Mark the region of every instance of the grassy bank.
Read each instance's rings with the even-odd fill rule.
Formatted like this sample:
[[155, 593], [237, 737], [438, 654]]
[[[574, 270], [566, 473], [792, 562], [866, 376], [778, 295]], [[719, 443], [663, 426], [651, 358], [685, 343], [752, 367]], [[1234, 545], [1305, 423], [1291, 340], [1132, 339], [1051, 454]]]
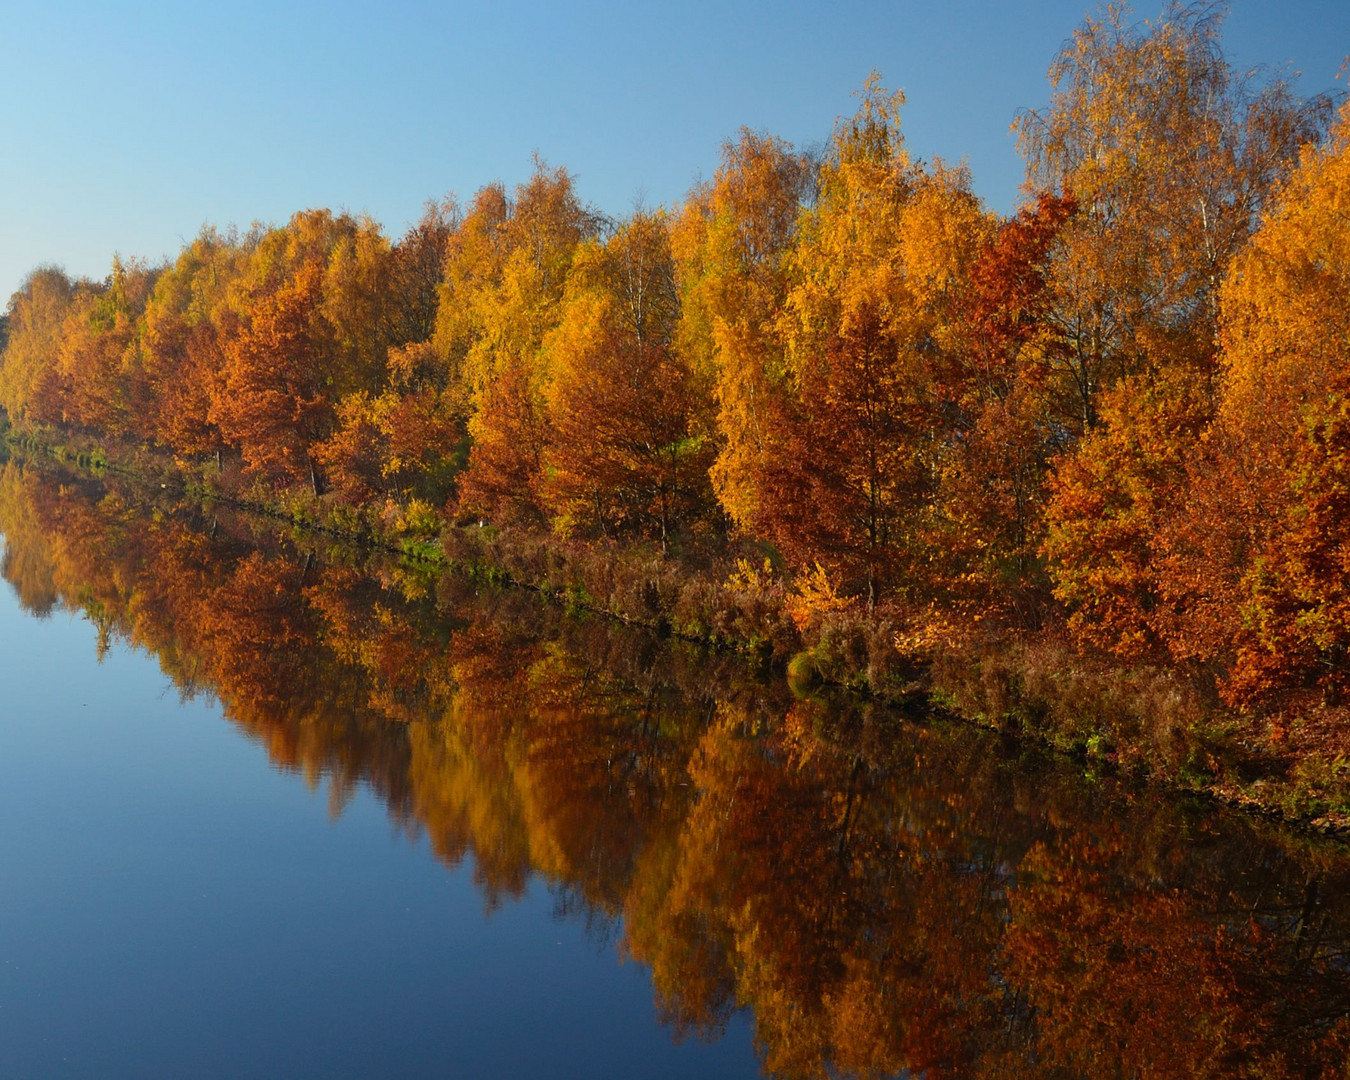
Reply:
[[1341, 734], [1350, 727], [1345, 708], [1324, 703], [1316, 692], [1288, 693], [1266, 711], [1237, 712], [1221, 703], [1210, 672], [1153, 666], [1122, 667], [1077, 652], [1057, 623], [1021, 634], [1004, 628], [906, 656], [894, 644], [904, 615], [895, 609], [805, 604], [771, 565], [749, 549], [709, 556], [663, 557], [659, 548], [573, 542], [545, 533], [473, 525], [447, 527], [441, 539], [451, 565], [494, 582], [524, 586], [578, 611], [599, 612], [676, 636], [744, 652], [779, 669], [799, 696], [828, 687], [950, 717], [1046, 744], [1081, 761], [1088, 772], [1122, 772], [1171, 789], [1197, 793], [1321, 831], [1350, 830], [1350, 751]]
[[895, 608], [867, 609], [794, 589], [763, 548], [716, 539], [663, 551], [659, 545], [572, 540], [539, 530], [447, 521], [427, 507], [354, 508], [322, 496], [293, 492], [279, 498], [244, 486], [213, 461], [187, 462], [137, 447], [112, 447], [77, 436], [59, 439], [8, 432], [5, 440], [16, 454], [138, 486], [158, 499], [216, 502], [267, 518], [273, 529], [394, 552], [426, 573], [453, 572], [487, 588], [522, 588], [578, 617], [606, 617], [744, 657], [782, 680], [799, 696], [842, 693], [966, 722], [1046, 745], [1081, 762], [1087, 773], [1120, 772], [1166, 788], [1198, 793], [1309, 828], [1332, 832], [1350, 830], [1350, 749], [1338, 741], [1350, 725], [1345, 709], [1308, 694], [1288, 694], [1270, 710], [1240, 714], [1223, 706], [1205, 672], [1145, 666], [1126, 668], [1081, 655], [1053, 623], [1033, 632], [987, 631], [905, 656], [895, 645], [903, 614]]

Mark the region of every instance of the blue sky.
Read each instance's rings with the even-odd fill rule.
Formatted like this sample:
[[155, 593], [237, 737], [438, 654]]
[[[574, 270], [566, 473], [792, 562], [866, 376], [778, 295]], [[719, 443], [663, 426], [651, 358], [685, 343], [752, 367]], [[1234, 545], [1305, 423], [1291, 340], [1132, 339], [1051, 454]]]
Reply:
[[[969, 162], [979, 194], [1000, 212], [1015, 207], [1022, 168], [1008, 127], [1019, 110], [1043, 106], [1050, 92], [1044, 73], [1056, 50], [1092, 6], [1081, 1], [1048, 0], [1032, 5], [898, 0], [841, 4], [722, 2], [670, 5], [622, 3], [171, 3], [37, 4], [0, 0], [0, 296], [7, 296], [35, 264], [54, 261], [76, 274], [103, 277], [114, 252], [157, 259], [172, 254], [205, 223], [283, 222], [297, 208], [327, 206], [369, 213], [397, 236], [429, 198], [453, 192], [464, 198], [493, 179], [514, 184], [528, 176], [534, 151], [574, 172], [582, 198], [611, 213], [678, 200], [694, 181], [715, 171], [721, 143], [743, 126], [769, 131], [800, 145], [822, 142], [872, 68], [909, 97], [902, 122], [913, 153]], [[1304, 93], [1346, 86], [1334, 78], [1350, 50], [1350, 4], [1328, 0], [1287, 3], [1236, 0], [1226, 23], [1225, 50], [1236, 67], [1264, 64], [1301, 71]], [[1138, 5], [1141, 19], [1158, 8]]]

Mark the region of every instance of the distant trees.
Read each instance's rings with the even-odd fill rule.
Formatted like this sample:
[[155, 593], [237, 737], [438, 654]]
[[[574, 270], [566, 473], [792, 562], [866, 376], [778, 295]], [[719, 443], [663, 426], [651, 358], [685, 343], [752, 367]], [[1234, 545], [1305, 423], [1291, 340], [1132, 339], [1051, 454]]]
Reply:
[[53, 396], [49, 386], [56, 381], [55, 358], [62, 339], [66, 321], [77, 301], [96, 291], [97, 287], [88, 282], [74, 282], [58, 267], [41, 267], [31, 273], [9, 301], [7, 316], [7, 340], [0, 372], [0, 403], [13, 421], [59, 421], [60, 415], [47, 415], [40, 402]]

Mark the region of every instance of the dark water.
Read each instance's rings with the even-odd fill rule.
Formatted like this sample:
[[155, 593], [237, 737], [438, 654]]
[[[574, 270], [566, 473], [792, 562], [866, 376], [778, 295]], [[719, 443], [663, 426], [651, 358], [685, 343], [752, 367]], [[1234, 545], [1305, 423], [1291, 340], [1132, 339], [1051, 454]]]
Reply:
[[0, 1077], [1236, 1076], [1345, 1077], [1350, 1040], [1350, 863], [1342, 847], [1291, 835], [1232, 813], [1160, 797], [962, 728], [917, 724], [875, 708], [796, 699], [739, 660], [675, 647], [452, 575], [435, 581], [396, 563], [274, 534], [266, 523], [12, 462], [0, 467], [0, 528], [6, 539], [0, 614]]

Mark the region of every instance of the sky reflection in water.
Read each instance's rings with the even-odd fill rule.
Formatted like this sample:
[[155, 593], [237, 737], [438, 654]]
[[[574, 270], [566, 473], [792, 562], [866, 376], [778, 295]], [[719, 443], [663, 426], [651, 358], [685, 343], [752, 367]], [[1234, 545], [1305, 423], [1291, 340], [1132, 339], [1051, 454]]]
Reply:
[[545, 881], [486, 916], [470, 861], [450, 870], [429, 856], [426, 839], [411, 840], [368, 789], [358, 790], [334, 821], [324, 790], [313, 790], [295, 773], [267, 767], [261, 746], [221, 719], [220, 706], [204, 699], [184, 703], [152, 658], [120, 645], [95, 664], [96, 629], [62, 610], [41, 621], [21, 612], [12, 588], [0, 591], [0, 666], [5, 690], [0, 715], [0, 1075], [13, 1078], [556, 1076], [752, 1076], [758, 1073], [744, 1019], [720, 1043], [672, 1045], [670, 1032], [657, 1022], [649, 976], [639, 964], [625, 963], [577, 918], [561, 918]]

